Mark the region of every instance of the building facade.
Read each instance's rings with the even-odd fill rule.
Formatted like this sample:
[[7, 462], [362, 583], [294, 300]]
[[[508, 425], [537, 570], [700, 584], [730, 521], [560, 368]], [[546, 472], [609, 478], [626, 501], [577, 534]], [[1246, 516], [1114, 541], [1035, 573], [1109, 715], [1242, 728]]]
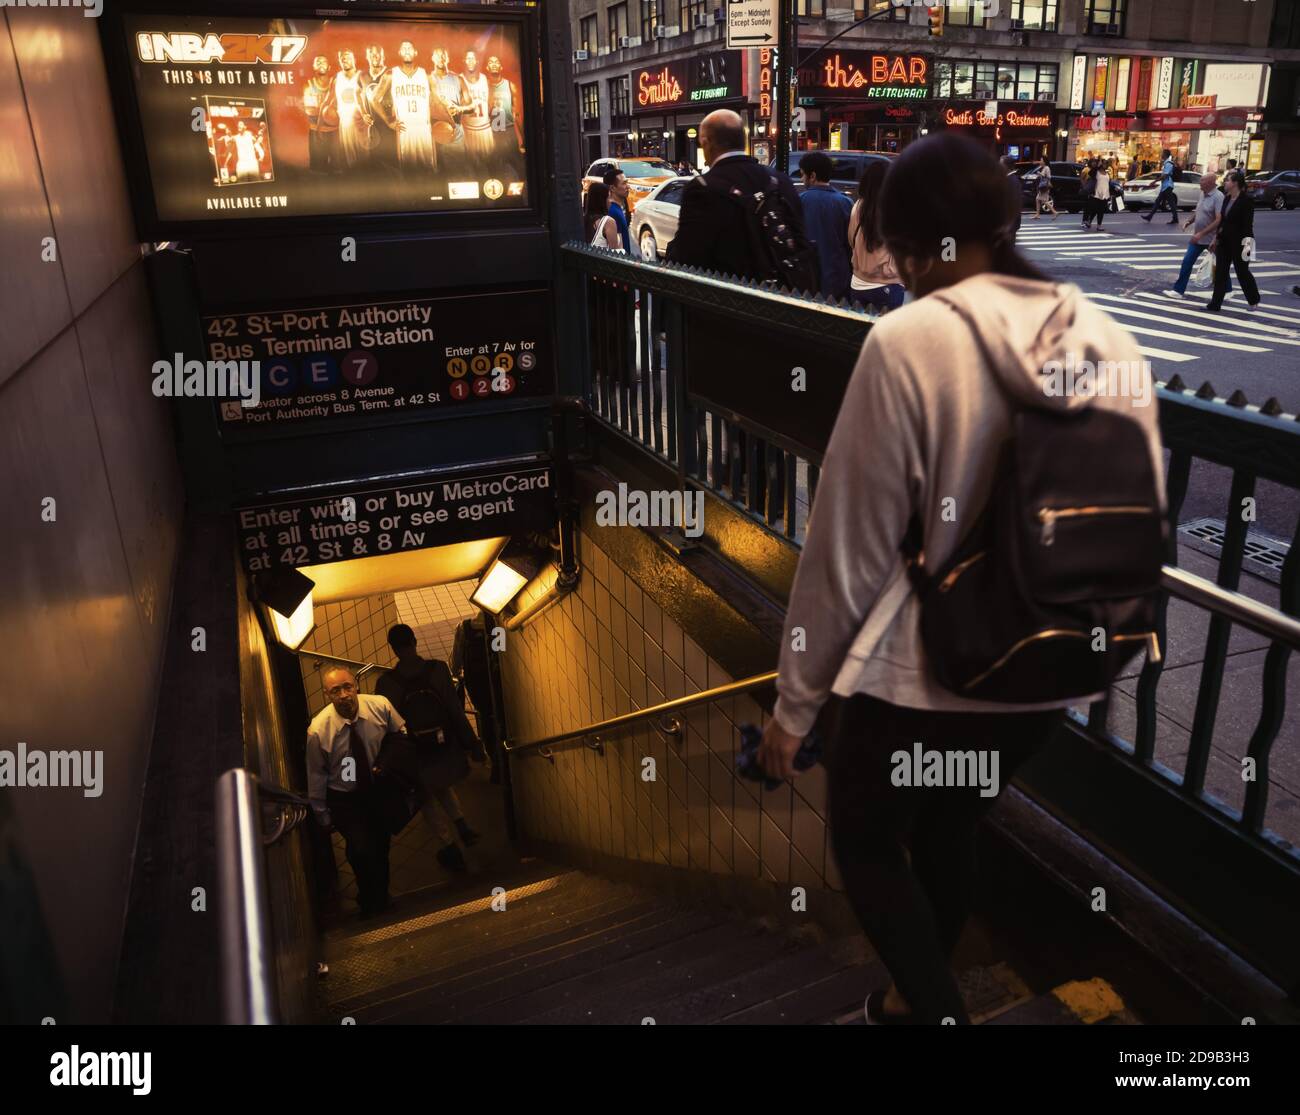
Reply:
[[[932, 35], [928, 7], [899, 0], [795, 0], [797, 75], [791, 103], [802, 110], [803, 130], [793, 137], [792, 148], [900, 150], [918, 136], [939, 129], [959, 130], [1016, 159], [1115, 157], [1123, 172], [1144, 167], [1168, 146], [1184, 166], [1220, 170], [1231, 157], [1254, 170], [1300, 164], [1300, 0], [1003, 0], [983, 5], [974, 0], [948, 0], [942, 35]], [[775, 49], [725, 50], [725, 4], [713, 0], [576, 0], [573, 6], [574, 74], [582, 116], [583, 156], [650, 155], [699, 164], [697, 124], [713, 107], [733, 107], [745, 119], [753, 152], [763, 158], [774, 145]]]

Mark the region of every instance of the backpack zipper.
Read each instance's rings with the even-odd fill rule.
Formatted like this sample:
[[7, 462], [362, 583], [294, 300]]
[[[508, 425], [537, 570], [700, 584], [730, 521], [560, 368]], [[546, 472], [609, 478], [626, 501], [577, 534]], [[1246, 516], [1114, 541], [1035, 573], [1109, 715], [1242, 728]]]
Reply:
[[[1018, 641], [991, 666], [971, 681], [965, 683], [962, 688], [968, 691], [974, 688], [1004, 666], [1018, 651], [1027, 645], [1045, 638], [1062, 637], [1092, 638], [1092, 632], [1069, 629], [1046, 629], [1034, 633]], [[1147, 642], [1152, 661], [1159, 663], [1162, 659], [1157, 633], [1153, 631], [1128, 634], [1116, 634], [1109, 637], [1116, 642], [1138, 640]]]
[[943, 579], [937, 587], [937, 592], [944, 593], [949, 591], [957, 579], [972, 565], [986, 555], [987, 551], [980, 551], [954, 567]]
[[1056, 519], [1125, 514], [1132, 515], [1153, 513], [1153, 508], [1143, 505], [1113, 505], [1058, 508], [1040, 508], [1037, 513], [1041, 526], [1041, 545], [1050, 546], [1054, 543]]

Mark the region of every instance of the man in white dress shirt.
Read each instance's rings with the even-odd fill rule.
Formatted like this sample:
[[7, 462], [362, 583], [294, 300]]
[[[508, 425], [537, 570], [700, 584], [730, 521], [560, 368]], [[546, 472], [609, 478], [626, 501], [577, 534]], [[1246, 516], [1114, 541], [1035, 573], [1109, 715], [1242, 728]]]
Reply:
[[325, 828], [335, 827], [344, 837], [347, 857], [357, 880], [361, 916], [379, 914], [391, 904], [388, 893], [390, 837], [373, 784], [373, 770], [384, 735], [405, 730], [405, 723], [386, 697], [359, 693], [355, 676], [345, 667], [333, 667], [324, 673], [322, 680], [329, 703], [312, 721], [308, 731], [306, 754], [309, 799], [318, 822]]

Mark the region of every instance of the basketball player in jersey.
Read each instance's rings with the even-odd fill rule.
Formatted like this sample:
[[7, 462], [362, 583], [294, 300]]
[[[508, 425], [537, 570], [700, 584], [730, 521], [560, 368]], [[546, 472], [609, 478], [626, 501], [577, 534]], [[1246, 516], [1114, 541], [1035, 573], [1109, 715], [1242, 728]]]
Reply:
[[476, 53], [468, 50], [464, 59], [464, 69], [460, 76], [465, 89], [468, 108], [462, 115], [466, 155], [480, 167], [490, 161], [494, 150], [494, 142], [489, 109], [489, 91], [487, 75], [478, 70]]
[[391, 103], [391, 81], [392, 71], [386, 67], [384, 48], [377, 44], [371, 44], [366, 47], [368, 69], [361, 74], [361, 85], [364, 95], [364, 105], [368, 114], [376, 121], [370, 135], [371, 159], [384, 167], [392, 168], [396, 167], [396, 134]]
[[515, 168], [517, 161], [517, 156], [525, 150], [520, 113], [520, 104], [517, 87], [504, 77], [502, 64], [498, 56], [490, 56], [485, 64], [488, 78], [490, 118], [498, 164], [503, 164]]
[[330, 78], [328, 57], [321, 55], [313, 59], [313, 74], [304, 85], [303, 104], [308, 123], [309, 155], [309, 166], [312, 171], [323, 173], [332, 170], [336, 155], [337, 143], [337, 115], [332, 104], [333, 96], [332, 82]]
[[396, 137], [397, 161], [403, 172], [436, 169], [437, 163], [432, 130], [432, 81], [424, 68], [416, 65], [416, 49], [410, 41], [403, 41], [399, 47], [400, 66], [391, 72], [391, 101]]
[[433, 71], [432, 76], [434, 96], [431, 112], [435, 123], [443, 122], [450, 126], [452, 134], [451, 140], [438, 142], [436, 163], [445, 171], [460, 174], [464, 161], [465, 144], [463, 127], [460, 121], [461, 114], [468, 108], [468, 100], [460, 77], [448, 70], [449, 54], [446, 49], [436, 48], [432, 53]]
[[357, 70], [354, 53], [348, 49], [338, 53], [340, 72], [334, 77], [333, 100], [338, 116], [338, 140], [340, 169], [351, 168], [366, 159], [368, 152], [367, 141], [368, 131], [373, 122], [365, 107], [360, 74]]
[[246, 121], [241, 119], [237, 123], [233, 139], [236, 156], [234, 180], [238, 182], [260, 181], [261, 177], [261, 161], [264, 155], [264, 150], [259, 136], [249, 131]]

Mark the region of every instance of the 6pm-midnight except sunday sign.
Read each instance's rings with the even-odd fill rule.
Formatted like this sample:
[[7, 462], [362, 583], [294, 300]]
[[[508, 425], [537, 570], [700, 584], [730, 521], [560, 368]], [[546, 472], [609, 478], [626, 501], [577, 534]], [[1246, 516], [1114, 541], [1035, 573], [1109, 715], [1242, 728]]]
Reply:
[[216, 404], [225, 428], [266, 426], [356, 416], [395, 416], [414, 410], [468, 406], [518, 397], [548, 396], [553, 391], [553, 369], [548, 346], [548, 292], [542, 289], [439, 297], [428, 297], [204, 316], [202, 325], [209, 360], [259, 362], [262, 401], [255, 408], [227, 399]]
[[326, 496], [248, 505], [234, 510], [243, 567], [250, 573], [286, 566], [314, 565], [440, 546], [532, 530], [547, 531], [556, 520], [551, 469], [544, 464], [469, 474], [453, 474]]

